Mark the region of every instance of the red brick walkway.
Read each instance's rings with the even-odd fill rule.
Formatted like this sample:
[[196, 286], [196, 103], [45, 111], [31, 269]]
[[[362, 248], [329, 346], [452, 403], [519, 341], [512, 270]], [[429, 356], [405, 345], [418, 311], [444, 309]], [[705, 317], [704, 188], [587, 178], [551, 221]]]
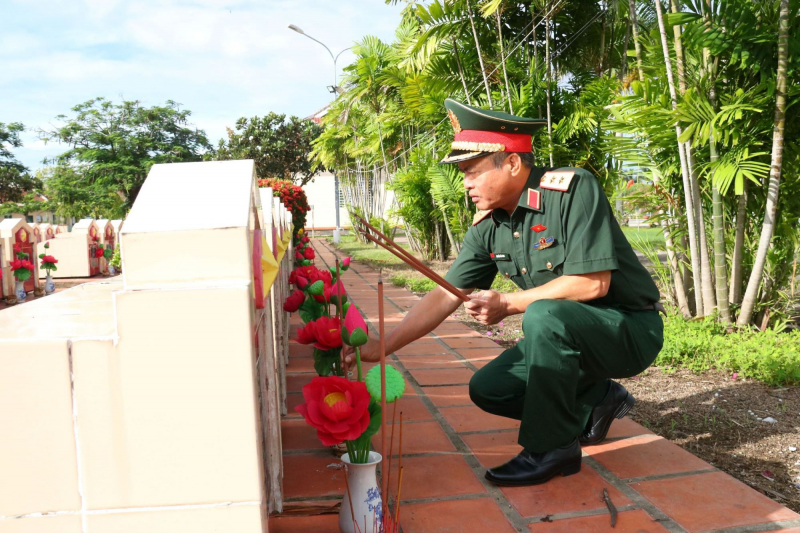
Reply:
[[[483, 480], [484, 469], [503, 463], [521, 451], [516, 441], [518, 422], [483, 413], [469, 401], [467, 383], [474, 372], [503, 350], [498, 345], [457, 321], [447, 321], [426, 337], [391, 355], [392, 363], [405, 374], [408, 388], [397, 409], [403, 412], [403, 480], [401, 520], [403, 532], [497, 532], [530, 531], [540, 533], [569, 532], [703, 532], [800, 531], [800, 516], [628, 419], [614, 422], [605, 444], [584, 449], [583, 468], [578, 475], [557, 478], [537, 487], [499, 488]], [[314, 376], [310, 349], [294, 343], [290, 355], [288, 383], [289, 414], [282, 423], [285, 472], [285, 495], [288, 504], [333, 504], [343, 496], [344, 482], [342, 471], [330, 467], [338, 462], [293, 409], [302, 400], [301, 389]], [[377, 272], [355, 262], [342, 278], [350, 296], [377, 331]], [[272, 517], [269, 522], [269, 533], [338, 531], [336, 514], [311, 517]], [[408, 291], [385, 284], [387, 331], [397, 324], [418, 298]], [[319, 263], [333, 264], [333, 252], [323, 241], [314, 240]], [[601, 498], [604, 487], [620, 514], [615, 529], [610, 528], [610, 513]]]

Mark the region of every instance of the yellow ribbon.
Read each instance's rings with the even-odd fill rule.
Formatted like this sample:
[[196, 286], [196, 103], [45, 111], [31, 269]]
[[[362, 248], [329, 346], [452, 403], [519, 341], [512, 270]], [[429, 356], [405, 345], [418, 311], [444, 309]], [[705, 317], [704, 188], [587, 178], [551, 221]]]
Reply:
[[278, 264], [271, 249], [267, 244], [266, 238], [262, 234], [262, 256], [261, 260], [263, 280], [263, 289], [265, 298], [266, 298], [277, 276], [279, 268]]

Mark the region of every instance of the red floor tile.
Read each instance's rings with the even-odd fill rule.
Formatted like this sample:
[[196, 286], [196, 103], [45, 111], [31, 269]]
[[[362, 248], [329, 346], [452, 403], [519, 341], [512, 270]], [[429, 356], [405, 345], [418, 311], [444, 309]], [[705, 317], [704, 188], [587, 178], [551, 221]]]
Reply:
[[[443, 452], [455, 452], [455, 448], [437, 422], [415, 422], [402, 425], [402, 430], [403, 434], [402, 441], [402, 452], [404, 456], [412, 454]], [[381, 439], [379, 431], [372, 439], [373, 447], [380, 452]], [[398, 429], [395, 435], [394, 454], [398, 454], [400, 435]], [[387, 447], [388, 449], [390, 438], [390, 432], [386, 432]]]
[[282, 446], [284, 450], [315, 450], [326, 449], [328, 448], [321, 444], [318, 438], [316, 429], [307, 424], [303, 418], [298, 419], [284, 419], [281, 423], [281, 430]]
[[[477, 341], [485, 340], [482, 334], [474, 330], [464, 327], [460, 327], [456, 328], [448, 328], [444, 330], [434, 330], [433, 333], [440, 339], [444, 341], [455, 340], [462, 339], [460, 340], [470, 339]], [[479, 343], [478, 345], [468, 347], [482, 347]]]
[[269, 518], [268, 529], [270, 533], [337, 533], [340, 531], [338, 525], [338, 513], [307, 517], [276, 517], [272, 516]]
[[560, 475], [541, 485], [525, 487], [501, 487], [502, 491], [521, 515], [525, 517], [550, 515], [554, 514], [602, 509], [606, 508], [606, 504], [601, 500], [603, 488], [607, 489], [612, 502], [615, 506], [620, 507], [633, 503], [616, 489], [605, 481], [592, 469], [584, 464], [578, 474], [564, 477]]
[[421, 369], [408, 370], [420, 386], [443, 385], [467, 385], [474, 374], [472, 370], [465, 368], [455, 368], [451, 369], [433, 369], [429, 370]]
[[598, 515], [530, 524], [529, 529], [534, 533], [574, 533], [581, 532], [604, 533], [656, 533], [667, 532], [668, 530], [642, 510], [619, 512], [615, 526], [611, 529], [610, 520], [610, 515], [605, 513]]
[[317, 375], [312, 373], [306, 374], [291, 374], [286, 376], [287, 392], [301, 392], [303, 386], [309, 383]]
[[508, 521], [503, 513], [492, 498], [480, 498], [457, 501], [443, 501], [427, 503], [403, 504], [400, 509], [401, 515], [400, 522], [404, 533], [507, 533], [512, 533], [516, 531]]
[[405, 368], [409, 370], [416, 369], [428, 369], [432, 368], [436, 369], [447, 368], [464, 368], [465, 366], [463, 362], [451, 354], [446, 353], [442, 354], [422, 355], [396, 355]]
[[286, 400], [287, 408], [287, 417], [300, 417], [301, 415], [295, 411], [295, 407], [305, 402], [302, 394], [298, 393], [293, 394], [287, 394]]
[[435, 345], [424, 343], [412, 342], [412, 343], [400, 349], [395, 352], [398, 356], [419, 355], [442, 354], [448, 353], [446, 348], [440, 344]]
[[309, 345], [305, 345], [294, 342], [290, 342], [288, 346], [289, 346], [289, 358], [298, 357], [313, 357], [313, 346]]
[[518, 431], [504, 431], [481, 434], [462, 435], [462, 439], [470, 449], [472, 453], [485, 468], [492, 468], [500, 465], [508, 461], [520, 453], [522, 448], [518, 443]]
[[481, 431], [503, 429], [511, 429], [518, 428], [520, 424], [519, 421], [490, 414], [483, 411], [476, 406], [470, 406], [466, 407], [460, 407], [442, 408], [440, 411], [456, 432]]
[[469, 395], [469, 387], [466, 385], [452, 385], [454, 386], [430, 387], [423, 387], [423, 390], [427, 397], [432, 401], [435, 406], [440, 407], [459, 405], [472, 405]]
[[[443, 497], [470, 494], [485, 493], [486, 489], [466, 462], [459, 454], [446, 454], [433, 456], [415, 457], [408, 457], [403, 459], [403, 478], [401, 492], [402, 501], [426, 498]], [[390, 493], [392, 497], [396, 496], [398, 477], [398, 463], [395, 458], [391, 467], [390, 480]]]
[[615, 419], [612, 424], [607, 435], [607, 438], [624, 438], [643, 435], [651, 435], [654, 433], [641, 425], [627, 418]]
[[586, 452], [616, 475], [622, 479], [685, 472], [712, 468], [707, 463], [676, 445], [656, 435], [645, 435], [645, 436], [610, 442], [584, 448]]
[[459, 349], [455, 351], [463, 358], [473, 363], [482, 363], [484, 364], [492, 360], [503, 353], [504, 349], [500, 347], [493, 348], [471, 348]]
[[482, 337], [471, 337], [455, 336], [451, 338], [447, 337], [443, 339], [446, 344], [454, 349], [463, 348], [498, 348], [498, 345], [492, 341]]
[[[397, 401], [396, 414], [392, 414], [395, 410], [394, 404], [387, 405], [387, 418], [394, 416], [396, 423], [399, 423], [401, 413], [404, 422], [420, 420], [431, 420], [433, 417], [424, 404], [418, 397], [414, 395], [405, 394]], [[406, 388], [408, 392], [409, 387]]]
[[757, 524], [766, 522], [798, 519], [799, 515], [773, 501], [724, 473], [720, 471], [689, 476], [637, 483], [630, 485], [688, 531], [695, 532]]
[[314, 361], [313, 357], [290, 357], [288, 362], [287, 369], [288, 372], [308, 372], [316, 374], [316, 370], [314, 368]]
[[284, 497], [288, 499], [302, 497], [311, 498], [344, 494], [345, 480], [343, 470], [339, 469], [328, 468], [328, 465], [342, 465], [341, 461], [331, 453], [329, 457], [323, 456], [319, 457], [310, 455], [287, 455], [283, 456], [284, 466]]

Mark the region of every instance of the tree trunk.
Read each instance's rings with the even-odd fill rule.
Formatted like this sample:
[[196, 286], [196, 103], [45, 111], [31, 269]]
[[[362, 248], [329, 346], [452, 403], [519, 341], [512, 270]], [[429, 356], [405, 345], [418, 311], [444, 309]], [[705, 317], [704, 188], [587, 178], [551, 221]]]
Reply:
[[786, 103], [788, 50], [789, 6], [789, 0], [780, 0], [780, 7], [778, 43], [778, 64], [776, 86], [776, 104], [774, 121], [773, 140], [770, 175], [764, 219], [757, 252], [752, 272], [750, 276], [737, 323], [741, 325], [747, 325], [751, 321], [757, 294], [761, 284], [768, 250], [774, 233], [777, 206], [782, 168]]
[[629, 44], [631, 24], [629, 19], [626, 24], [626, 30], [623, 45], [623, 54], [620, 61], [620, 72], [619, 79], [620, 83], [624, 83], [627, 73], [627, 51]]
[[644, 82], [644, 75], [642, 65], [643, 64], [642, 57], [643, 57], [641, 44], [639, 40], [638, 29], [638, 18], [635, 0], [629, 0], [629, 14], [631, 23], [632, 33], [636, 54], [638, 77], [639, 81]]
[[455, 239], [450, 226], [446, 212], [442, 211], [443, 216], [443, 220], [447, 236], [450, 243], [451, 247], [456, 253], [456, 254], [460, 253], [460, 247]]
[[473, 14], [470, 3], [471, 0], [465, 0], [468, 12], [468, 18], [469, 18], [477, 53], [487, 95], [487, 97], [490, 108], [494, 108], [492, 101], [488, 78], [482, 57], [477, 31], [475, 26]]
[[[605, 58], [606, 40], [607, 18], [607, 11], [602, 14], [601, 32], [599, 45], [600, 55], [600, 59], [597, 71], [598, 76], [602, 75], [604, 70]], [[602, 6], [606, 3], [602, 2], [601, 5], [601, 9], [606, 9]]]
[[550, 18], [549, 13], [545, 21], [546, 66], [547, 70], [546, 81], [547, 79], [546, 95], [546, 101], [547, 123], [549, 146], [549, 155], [550, 167], [554, 167], [554, 160], [552, 134], [551, 100], [551, 75], [550, 40]]
[[740, 303], [742, 295], [743, 277], [743, 259], [744, 243], [746, 224], [747, 193], [748, 179], [744, 179], [743, 190], [738, 201], [734, 245], [731, 268], [730, 302], [734, 304]]
[[[716, 297], [720, 317], [724, 323], [731, 323], [728, 295], [729, 289], [727, 273], [727, 260], [725, 239], [724, 208], [723, 197], [714, 181], [714, 174], [712, 173], [709, 178], [712, 184], [712, 216], [714, 244], [714, 262]], [[712, 125], [709, 139], [710, 161], [712, 165], [718, 161], [718, 157], [714, 129]], [[712, 79], [709, 94], [711, 104], [716, 110], [716, 95]]]
[[537, 36], [536, 29], [537, 25], [536, 20], [536, 12], [534, 6], [534, 2], [531, 2], [530, 6], [531, 10], [532, 22], [532, 40], [534, 55], [533, 69], [530, 71], [533, 72], [538, 66], [538, 53]]
[[506, 95], [508, 102], [508, 107], [510, 114], [514, 113], [511, 99], [510, 88], [506, 68], [506, 57], [505, 57], [503, 40], [500, 9], [498, 8], [495, 13], [498, 35], [498, 39], [500, 47], [501, 62], [505, 83]]
[[[665, 241], [668, 260], [668, 265], [672, 274], [677, 304], [683, 316], [687, 318], [691, 318], [691, 312], [689, 306], [684, 282], [673, 239], [666, 216], [664, 216], [664, 210], [661, 210], [661, 226]], [[653, 172], [653, 184], [658, 186], [659, 180], [657, 173]]]
[[472, 105], [470, 94], [464, 75], [461, 63], [457, 44], [456, 39], [453, 39], [453, 43], [454, 55], [458, 69], [460, 78], [462, 82], [466, 100], [468, 105]]
[[[716, 306], [716, 301], [714, 293], [714, 285], [712, 281], [712, 269], [709, 255], [702, 200], [699, 185], [699, 181], [695, 171], [697, 167], [693, 149], [690, 142], [686, 142], [683, 146], [686, 154], [694, 211], [694, 217], [697, 225], [698, 245], [700, 252], [700, 278], [702, 290], [704, 313], [709, 314]], [[676, 68], [678, 76], [678, 85], [681, 97], [685, 95], [686, 89], [686, 82], [684, 57], [681, 39], [682, 28], [678, 25], [673, 26], [674, 45], [676, 57]], [[670, 4], [673, 14], [679, 10], [676, 0], [671, 0]]]
[[[700, 271], [700, 265], [698, 249], [698, 243], [695, 224], [695, 212], [691, 182], [686, 154], [682, 148], [682, 143], [678, 142], [678, 149], [685, 194], [686, 212], [690, 246], [690, 250], [694, 284], [696, 311], [699, 316], [703, 316], [704, 312], [701, 279], [698, 275]], [[656, 0], [655, 4], [661, 38], [667, 77], [673, 110], [677, 109], [677, 97], [671, 64], [662, 8], [660, 0]], [[676, 122], [675, 126], [677, 140], [681, 137], [682, 127]]]

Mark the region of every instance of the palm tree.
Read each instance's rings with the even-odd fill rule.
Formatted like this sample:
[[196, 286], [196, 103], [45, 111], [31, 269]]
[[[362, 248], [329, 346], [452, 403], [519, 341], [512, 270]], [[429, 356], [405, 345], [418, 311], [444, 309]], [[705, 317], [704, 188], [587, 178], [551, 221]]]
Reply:
[[780, 0], [778, 50], [778, 62], [776, 80], [776, 101], [774, 118], [771, 166], [764, 219], [754, 264], [743, 300], [737, 323], [741, 325], [747, 325], [751, 322], [756, 301], [761, 284], [768, 251], [775, 228], [775, 222], [783, 161], [785, 120], [787, 100], [787, 74], [789, 39], [789, 0]]
[[[693, 190], [691, 176], [688, 166], [687, 156], [683, 148], [684, 144], [681, 140], [682, 130], [680, 123], [676, 122], [675, 129], [678, 142], [680, 163], [684, 186], [691, 259], [695, 294], [696, 313], [700, 316], [705, 315], [701, 277], [697, 276], [700, 271], [697, 231], [695, 220], [696, 216], [696, 209], [694, 205]], [[677, 110], [677, 98], [670, 57], [665, 27], [661, 0], [655, 0], [656, 13], [660, 32], [667, 78], [673, 110]]]

